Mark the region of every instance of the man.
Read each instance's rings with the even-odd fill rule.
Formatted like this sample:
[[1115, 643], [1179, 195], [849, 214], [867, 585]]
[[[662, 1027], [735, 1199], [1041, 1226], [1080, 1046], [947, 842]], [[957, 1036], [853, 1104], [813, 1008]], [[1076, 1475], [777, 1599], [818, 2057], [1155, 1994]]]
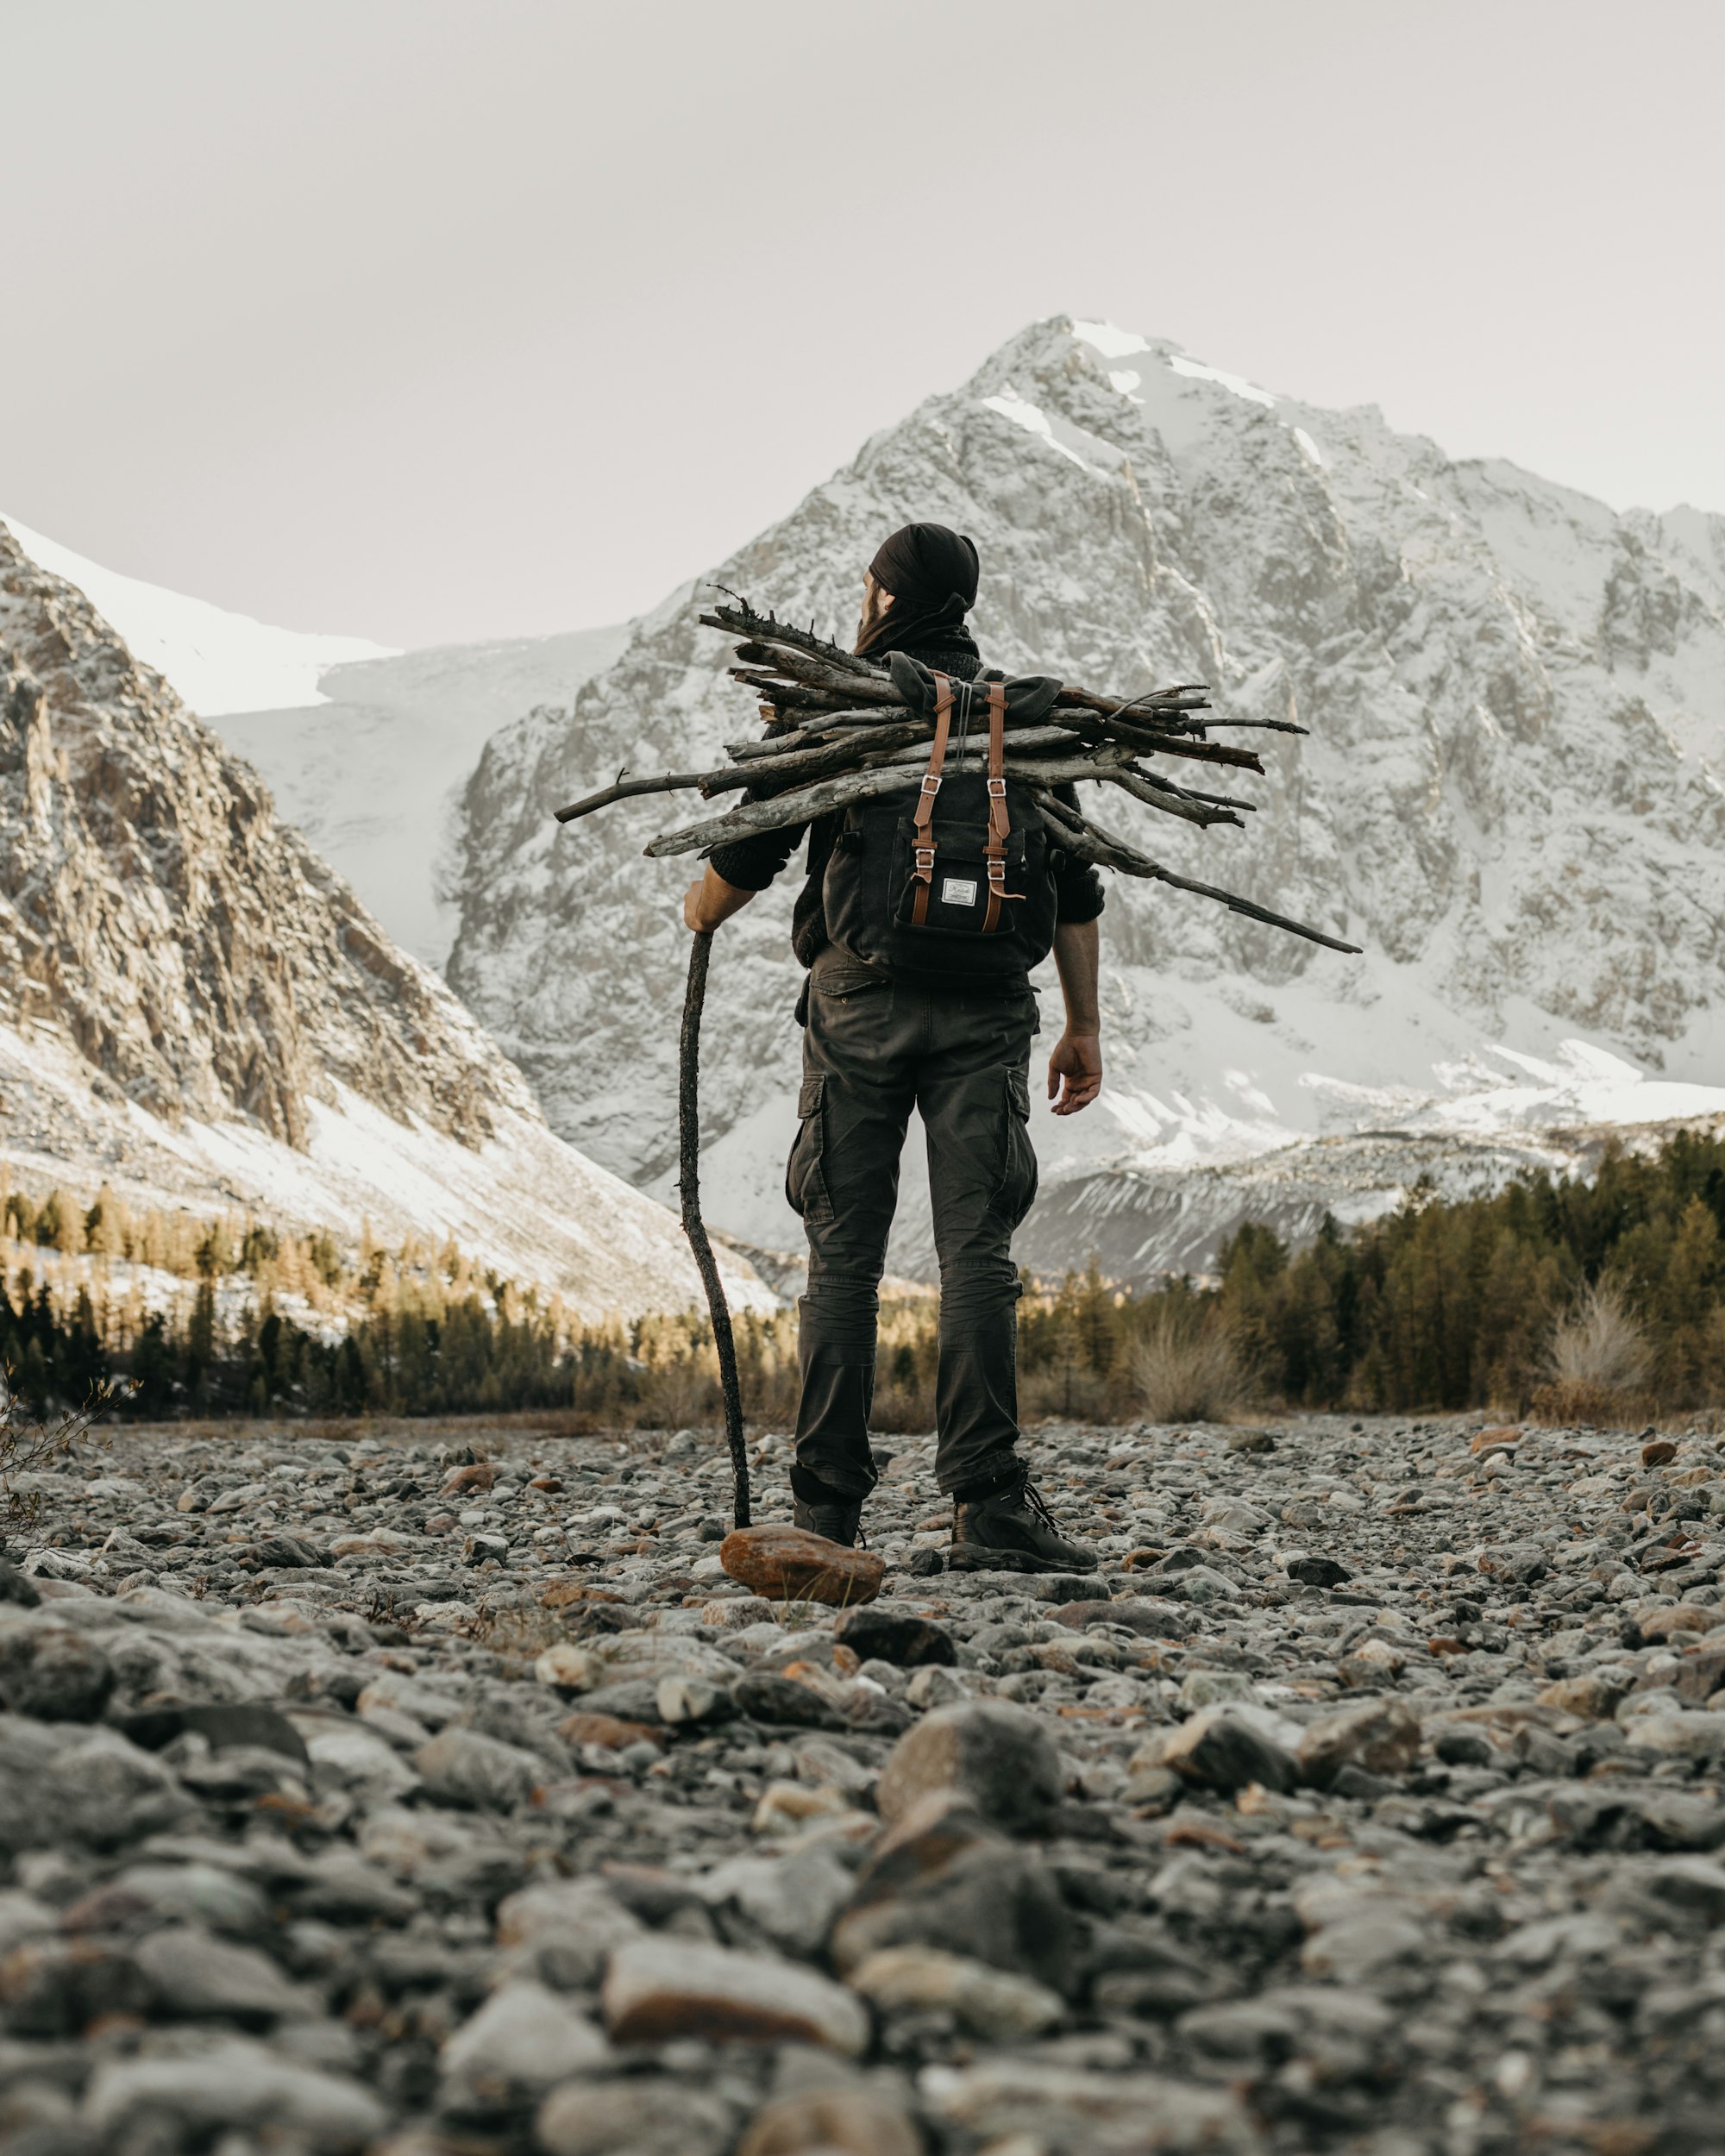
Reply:
[[[1062, 1536], [1017, 1456], [1016, 1279], [1009, 1241], [1034, 1198], [1038, 1170], [1028, 1132], [1027, 1059], [1038, 1020], [1034, 993], [1006, 940], [899, 937], [898, 950], [921, 942], [931, 962], [884, 965], [830, 936], [828, 913], [854, 918], [841, 889], [855, 852], [869, 843], [857, 817], [841, 812], [719, 848], [684, 900], [691, 931], [713, 931], [774, 879], [807, 830], [807, 881], [795, 906], [793, 946], [809, 971], [800, 1129], [787, 1169], [787, 1195], [805, 1220], [810, 1250], [808, 1287], [800, 1306], [801, 1388], [792, 1479], [796, 1524], [850, 1545], [877, 1474], [866, 1436], [875, 1373], [878, 1296], [909, 1113], [917, 1106], [926, 1128], [934, 1232], [941, 1279], [937, 1406], [938, 1484], [955, 1499], [953, 1569], [1093, 1570], [1096, 1556]], [[912, 523], [884, 542], [867, 573], [856, 652], [879, 662], [901, 653], [963, 701], [960, 740], [987, 693], [951, 688], [982, 677], [981, 655], [963, 621], [978, 592], [978, 558], [972, 541], [935, 523]], [[1018, 882], [1041, 874], [1066, 1023], [1049, 1062], [1048, 1092], [1057, 1116], [1077, 1112], [1096, 1098], [1102, 1081], [1097, 983], [1101, 887], [1095, 871], [1047, 853], [1041, 831], [1016, 838]], [[906, 814], [906, 795], [887, 809], [888, 829]]]

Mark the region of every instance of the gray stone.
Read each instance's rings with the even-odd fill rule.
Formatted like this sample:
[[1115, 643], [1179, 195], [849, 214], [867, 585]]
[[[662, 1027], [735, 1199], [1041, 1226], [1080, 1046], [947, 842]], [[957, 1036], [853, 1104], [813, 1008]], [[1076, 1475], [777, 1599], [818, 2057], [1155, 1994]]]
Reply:
[[251, 1948], [220, 1940], [191, 1926], [172, 1926], [151, 1934], [136, 1946], [133, 1958], [153, 1987], [161, 2012], [186, 2018], [224, 2018], [248, 2023], [267, 2023], [285, 2015], [303, 2015], [313, 2009], [305, 1994], [289, 1982], [269, 1957]]
[[188, 2139], [232, 2130], [262, 2129], [318, 2150], [357, 2149], [379, 2136], [388, 2122], [388, 2112], [375, 2095], [353, 2080], [292, 2063], [261, 2043], [237, 2038], [188, 2038], [181, 2044], [156, 2044], [137, 2056], [109, 2059], [97, 2066], [85, 2098], [82, 2117], [98, 2133], [138, 2132], [154, 2125]]
[[730, 2146], [734, 2128], [732, 2115], [717, 2096], [670, 2080], [634, 2078], [608, 2083], [570, 2083], [552, 2090], [540, 2108], [536, 2125], [536, 2142], [547, 2156], [718, 2156]]
[[272, 1923], [270, 1904], [256, 1884], [229, 1870], [204, 1861], [183, 1864], [148, 1863], [129, 1866], [66, 1912], [63, 1920], [68, 1930], [103, 1931], [124, 1928], [141, 1918], [177, 1920], [242, 1938], [263, 1936]]
[[499, 1905], [496, 1921], [498, 1941], [548, 1982], [565, 1990], [585, 1990], [598, 1985], [612, 1950], [643, 1936], [642, 1923], [595, 1877], [536, 1883], [511, 1896]]
[[1060, 2020], [1064, 2009], [1060, 1996], [1036, 1980], [928, 1946], [877, 1949], [849, 1973], [850, 1986], [883, 2012], [942, 2010], [951, 2012], [968, 2031], [988, 2041], [1007, 2042], [1038, 2035]]
[[173, 1825], [192, 1811], [191, 1801], [161, 1762], [132, 1745], [116, 1731], [97, 1727], [83, 1733], [55, 1754], [50, 1771], [34, 1794], [39, 1818], [38, 1839], [49, 1834], [108, 1848]]
[[954, 1639], [947, 1628], [932, 1619], [891, 1610], [875, 1603], [843, 1612], [835, 1626], [835, 1636], [864, 1661], [876, 1659], [902, 1667], [955, 1664], [957, 1658]]
[[813, 1689], [784, 1676], [764, 1670], [750, 1670], [737, 1681], [731, 1693], [737, 1712], [746, 1718], [771, 1725], [834, 1729], [847, 1727], [846, 1719], [835, 1706]]
[[0, 1630], [0, 1700], [9, 1712], [45, 1720], [94, 1721], [100, 1717], [114, 1689], [116, 1677], [108, 1657], [96, 1643], [65, 1626], [46, 1621], [20, 1623]]
[[547, 1777], [543, 1764], [534, 1754], [466, 1728], [450, 1726], [414, 1754], [414, 1766], [430, 1795], [436, 1800], [478, 1809], [509, 1810], [526, 1802]]
[[1117, 1625], [1143, 1637], [1183, 1639], [1192, 1631], [1193, 1620], [1190, 1610], [1174, 1601], [1133, 1596], [1108, 1601], [1088, 1600], [1069, 1604], [1054, 1612], [1055, 1621], [1078, 1629], [1098, 1624]]
[[737, 1857], [719, 1865], [699, 1882], [703, 1896], [715, 1908], [734, 1908], [778, 1948], [807, 1960], [819, 1959], [837, 1915], [851, 1896], [854, 1883], [850, 1871], [829, 1851], [817, 1846], [779, 1858]]
[[536, 2100], [555, 2083], [601, 2068], [610, 2057], [609, 2047], [597, 2028], [556, 1993], [532, 1980], [516, 1979], [505, 1984], [442, 2045], [442, 2107], [455, 2113], [507, 2111]]
[[1408, 1773], [1418, 1764], [1422, 1729], [1418, 1717], [1398, 1699], [1366, 1700], [1340, 1708], [1308, 1725], [1295, 1754], [1301, 1776], [1315, 1787], [1330, 1788], [1342, 1768], [1352, 1765], [1376, 1776], [1395, 1776]]
[[971, 2066], [938, 2069], [925, 2078], [925, 2093], [936, 2115], [949, 2125], [1006, 2146], [1073, 2149], [1128, 2156], [1138, 2151], [1210, 2156], [1258, 2156], [1264, 2145], [1239, 2096], [1227, 2090], [1144, 2072], [1096, 2073], [1038, 2060], [995, 2058]]
[[866, 1866], [833, 1929], [830, 1949], [836, 1966], [848, 1972], [880, 1950], [903, 1946], [934, 1946], [1065, 1989], [1070, 1975], [1075, 1942], [1073, 1922], [1055, 1877], [1036, 1852], [1012, 1845], [970, 1814], [940, 1807], [939, 1797], [931, 1797], [913, 1817], [930, 1814], [926, 1827], [894, 1839]]
[[1290, 1754], [1242, 1717], [1224, 1706], [1202, 1711], [1174, 1730], [1161, 1733], [1134, 1754], [1133, 1766], [1170, 1768], [1187, 1781], [1227, 1795], [1256, 1783], [1272, 1791], [1290, 1789], [1298, 1777], [1296, 1764]]
[[880, 1777], [876, 1789], [876, 1808], [889, 1822], [901, 1818], [921, 1799], [936, 1791], [961, 1797], [983, 1818], [1014, 1833], [1034, 1833], [1045, 1826], [1064, 1790], [1058, 1755], [1042, 1720], [1023, 1708], [993, 1701], [972, 1701], [938, 1708], [900, 1738]]

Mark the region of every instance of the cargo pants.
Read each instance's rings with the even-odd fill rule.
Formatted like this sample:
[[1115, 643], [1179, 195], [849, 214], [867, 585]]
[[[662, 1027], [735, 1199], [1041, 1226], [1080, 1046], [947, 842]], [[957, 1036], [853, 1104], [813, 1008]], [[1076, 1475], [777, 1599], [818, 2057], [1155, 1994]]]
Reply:
[[818, 956], [810, 977], [798, 1131], [787, 1165], [787, 1197], [807, 1229], [810, 1275], [800, 1307], [800, 1399], [796, 1432], [797, 1464], [848, 1496], [865, 1497], [877, 1477], [867, 1437], [875, 1379], [878, 1299], [910, 1111], [919, 1108], [925, 1125], [934, 1236], [941, 1285], [936, 1395], [938, 1482], [946, 1493], [1000, 1480], [1013, 1470], [1017, 1435], [1016, 1308], [1019, 1290], [1009, 1242], [1036, 1195], [1037, 1163], [1028, 1130], [1029, 1042], [1038, 1029], [1036, 999], [1026, 981], [921, 980], [883, 975], [831, 945]]

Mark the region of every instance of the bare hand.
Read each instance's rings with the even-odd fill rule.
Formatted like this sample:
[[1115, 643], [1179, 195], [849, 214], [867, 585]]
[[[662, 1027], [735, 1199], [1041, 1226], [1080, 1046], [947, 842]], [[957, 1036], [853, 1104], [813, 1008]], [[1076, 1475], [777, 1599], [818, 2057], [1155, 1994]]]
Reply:
[[686, 893], [683, 904], [683, 915], [686, 925], [693, 933], [707, 932], [718, 924], [716, 921], [710, 921], [705, 916], [703, 906], [706, 887], [704, 878], [691, 883]]
[[1050, 1058], [1047, 1090], [1055, 1116], [1064, 1116], [1082, 1110], [1098, 1096], [1102, 1084], [1102, 1062], [1100, 1033], [1076, 1033], [1068, 1029], [1056, 1045]]

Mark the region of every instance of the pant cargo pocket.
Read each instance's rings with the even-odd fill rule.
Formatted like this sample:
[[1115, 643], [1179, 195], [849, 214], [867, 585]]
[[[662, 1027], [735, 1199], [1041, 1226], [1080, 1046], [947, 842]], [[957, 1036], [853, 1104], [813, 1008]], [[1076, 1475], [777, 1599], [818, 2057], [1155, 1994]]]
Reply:
[[1002, 1115], [1003, 1134], [1003, 1172], [994, 1202], [1015, 1229], [1022, 1221], [1035, 1199], [1038, 1185], [1038, 1165], [1028, 1129], [1030, 1109], [1027, 1080], [1023, 1073], [1014, 1069], [1005, 1073], [1005, 1095]]
[[799, 1129], [787, 1163], [785, 1191], [787, 1204], [806, 1221], [831, 1219], [832, 1211], [825, 1170], [826, 1138], [825, 1077], [819, 1075], [803, 1080], [799, 1099]]

